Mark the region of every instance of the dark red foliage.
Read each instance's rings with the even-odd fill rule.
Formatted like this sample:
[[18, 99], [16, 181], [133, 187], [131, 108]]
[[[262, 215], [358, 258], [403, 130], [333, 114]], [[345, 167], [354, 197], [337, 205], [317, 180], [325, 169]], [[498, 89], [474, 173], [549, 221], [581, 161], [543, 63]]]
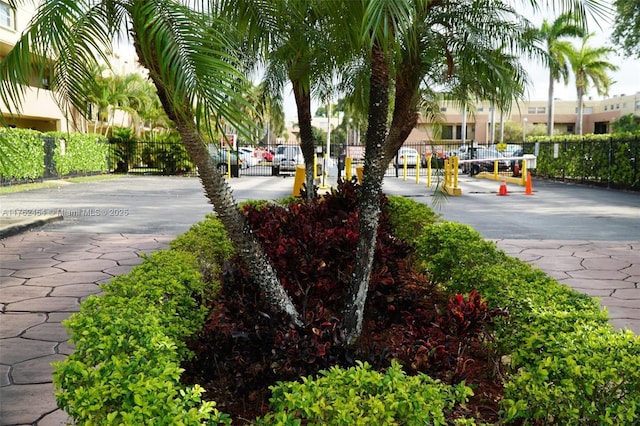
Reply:
[[[394, 237], [386, 209], [386, 198], [381, 198], [382, 209], [374, 263], [365, 314], [364, 330], [358, 347], [350, 349], [344, 345], [340, 321], [347, 285], [352, 275], [358, 234], [357, 185], [349, 181], [340, 185], [337, 191], [310, 202], [301, 200], [286, 207], [271, 205], [258, 208], [247, 206], [244, 212], [256, 235], [261, 241], [283, 284], [304, 316], [304, 327], [294, 327], [287, 317], [265, 304], [258, 287], [239, 269], [230, 264], [222, 279], [222, 287], [205, 327], [190, 344], [196, 355], [185, 367], [184, 381], [188, 383], [199, 383], [208, 391], [207, 398], [217, 401], [219, 409], [233, 416], [234, 424], [248, 422], [268, 410], [269, 386], [277, 381], [292, 380], [311, 375], [335, 365], [352, 366], [356, 359], [367, 361], [378, 369], [386, 368], [393, 359], [398, 359], [409, 373], [424, 372], [450, 383], [495, 383], [497, 379], [488, 374], [496, 369], [485, 367], [494, 361], [479, 339], [488, 333], [487, 327], [499, 311], [489, 309], [475, 291], [466, 299], [458, 295], [449, 300], [428, 286], [425, 278], [412, 272], [407, 260], [411, 250], [408, 245]], [[502, 387], [493, 385], [490, 395], [483, 395], [474, 410], [482, 414], [464, 412], [486, 421], [496, 414], [497, 393]]]

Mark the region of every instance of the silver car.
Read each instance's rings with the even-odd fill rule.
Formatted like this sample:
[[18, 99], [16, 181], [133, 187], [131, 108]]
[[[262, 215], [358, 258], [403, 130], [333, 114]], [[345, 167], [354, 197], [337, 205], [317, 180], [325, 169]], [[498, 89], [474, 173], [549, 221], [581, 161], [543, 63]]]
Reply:
[[295, 171], [298, 165], [304, 165], [304, 158], [300, 145], [281, 145], [277, 147], [272, 164], [272, 175], [278, 176], [280, 172], [285, 171], [290, 172]]

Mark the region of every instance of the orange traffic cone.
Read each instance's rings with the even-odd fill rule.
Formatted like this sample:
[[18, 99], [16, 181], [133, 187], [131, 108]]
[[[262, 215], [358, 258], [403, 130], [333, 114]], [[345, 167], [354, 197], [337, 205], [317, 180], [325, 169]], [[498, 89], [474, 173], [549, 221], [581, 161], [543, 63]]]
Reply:
[[531, 174], [532, 173], [528, 172], [527, 175], [525, 190], [525, 195], [533, 195], [532, 189]]
[[506, 183], [506, 179], [503, 175], [499, 189], [498, 195], [500, 196], [504, 196], [508, 195], [507, 187]]
[[520, 169], [518, 161], [515, 161], [514, 165], [513, 176], [516, 177], [520, 176]]

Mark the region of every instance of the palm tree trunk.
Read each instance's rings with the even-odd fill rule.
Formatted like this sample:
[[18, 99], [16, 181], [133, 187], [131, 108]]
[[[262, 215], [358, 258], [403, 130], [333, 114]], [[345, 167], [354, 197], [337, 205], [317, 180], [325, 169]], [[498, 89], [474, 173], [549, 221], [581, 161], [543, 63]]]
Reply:
[[359, 204], [359, 236], [357, 246], [356, 262], [353, 275], [347, 293], [343, 319], [345, 336], [349, 345], [355, 345], [361, 335], [363, 323], [364, 312], [371, 274], [381, 208], [380, 203], [382, 188], [382, 178], [386, 165], [383, 158], [383, 142], [385, 141], [387, 128], [386, 124], [389, 105], [389, 68], [384, 52], [378, 47], [373, 47], [371, 61], [372, 73], [370, 80], [369, 119], [366, 140], [366, 151], [362, 185]]
[[237, 253], [240, 253], [245, 267], [251, 276], [260, 287], [271, 304], [289, 315], [294, 323], [298, 325], [302, 324], [300, 316], [288, 295], [281, 284], [272, 266], [266, 257], [262, 248], [239, 210], [225, 179], [215, 168], [209, 157], [209, 153], [197, 131], [191, 123], [180, 120], [176, 120], [177, 129], [190, 156], [198, 168], [199, 175], [206, 194], [232, 242]]
[[554, 79], [551, 71], [549, 77], [548, 100], [548, 106], [547, 129], [547, 134], [549, 137], [553, 136], [554, 122]]
[[583, 113], [583, 102], [584, 92], [581, 88], [579, 89], [578, 90], [578, 101], [577, 110], [578, 110], [576, 126], [576, 135], [581, 136], [582, 136]]
[[136, 49], [141, 65], [148, 69], [150, 77], [157, 89], [158, 96], [169, 119], [173, 121], [192, 160], [198, 169], [199, 176], [206, 194], [225, 229], [235, 249], [252, 279], [257, 283], [269, 302], [282, 312], [288, 314], [294, 324], [301, 326], [302, 322], [301, 317], [277, 276], [273, 267], [266, 257], [262, 248], [239, 210], [225, 179], [215, 168], [203, 139], [196, 127], [191, 105], [186, 104], [181, 107], [175, 105], [172, 101], [173, 97], [165, 85], [160, 84], [157, 61], [149, 64], [136, 44]]
[[298, 123], [300, 134], [301, 147], [305, 163], [305, 180], [307, 199], [309, 201], [315, 196], [314, 177], [315, 177], [314, 162], [315, 149], [311, 121], [311, 95], [308, 89], [304, 89], [302, 84], [299, 80], [291, 79], [292, 83], [293, 91], [298, 113]]

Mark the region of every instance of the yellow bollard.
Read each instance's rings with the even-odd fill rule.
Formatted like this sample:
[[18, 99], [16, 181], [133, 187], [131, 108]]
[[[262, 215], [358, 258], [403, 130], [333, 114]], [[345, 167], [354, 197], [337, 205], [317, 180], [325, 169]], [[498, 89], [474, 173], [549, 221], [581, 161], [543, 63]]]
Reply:
[[420, 178], [420, 158], [418, 158], [415, 166], [415, 176], [416, 184], [419, 184]]
[[314, 154], [314, 161], [313, 165], [314, 175], [314, 181], [318, 179], [318, 167], [317, 154]]
[[462, 195], [461, 189], [457, 187], [457, 171], [454, 171], [452, 163], [455, 164], [456, 162], [455, 160], [451, 161], [447, 158], [444, 162], [444, 185], [441, 190], [450, 195], [454, 196], [458, 196]]
[[521, 173], [522, 185], [526, 187], [527, 179], [527, 161], [523, 159], [522, 164]]
[[427, 157], [427, 185], [430, 189], [431, 185], [431, 178], [432, 168], [431, 164], [432, 156], [430, 153]]
[[364, 167], [363, 165], [360, 165], [356, 166], [356, 172], [358, 180], [358, 181], [361, 185], [363, 181], [363, 171]]
[[454, 189], [457, 189], [458, 185], [458, 183], [459, 163], [458, 162], [459, 160], [457, 156], [454, 156], [453, 159], [452, 169], [453, 173], [453, 183]]
[[231, 149], [228, 149], [227, 152], [227, 178], [230, 179], [231, 179]]
[[498, 180], [498, 170], [499, 166], [498, 165], [499, 161], [498, 160], [494, 160], [494, 180]]
[[304, 165], [297, 165], [296, 168], [293, 188], [292, 192], [292, 196], [296, 197], [300, 196], [303, 185], [305, 182], [306, 171]]
[[407, 157], [405, 154], [403, 161], [403, 180], [406, 181], [407, 177], [407, 170], [408, 166], [407, 161]]
[[346, 157], [345, 160], [345, 173], [346, 181], [350, 181], [352, 176], [352, 158], [350, 157]]

